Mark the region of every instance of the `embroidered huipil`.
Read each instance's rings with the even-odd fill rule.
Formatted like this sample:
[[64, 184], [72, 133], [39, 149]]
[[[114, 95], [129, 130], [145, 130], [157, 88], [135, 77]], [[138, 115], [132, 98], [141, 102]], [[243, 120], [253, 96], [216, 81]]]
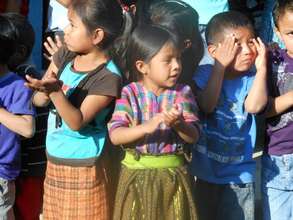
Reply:
[[[182, 109], [184, 120], [193, 124], [198, 127], [197, 107], [190, 87], [185, 85], [176, 85], [174, 88], [165, 90], [163, 93], [157, 96], [152, 92], [147, 90], [141, 83], [135, 82], [124, 87], [122, 90], [121, 98], [116, 101], [115, 111], [114, 112], [108, 126], [110, 134], [115, 128], [122, 127], [132, 127], [143, 123], [149, 120], [157, 114], [162, 112], [165, 110], [169, 110], [175, 105]], [[171, 153], [176, 152], [177, 147], [185, 143], [177, 134], [174, 130], [162, 123], [158, 129], [154, 133], [147, 136], [137, 144], [136, 148], [140, 153], [158, 154]]]

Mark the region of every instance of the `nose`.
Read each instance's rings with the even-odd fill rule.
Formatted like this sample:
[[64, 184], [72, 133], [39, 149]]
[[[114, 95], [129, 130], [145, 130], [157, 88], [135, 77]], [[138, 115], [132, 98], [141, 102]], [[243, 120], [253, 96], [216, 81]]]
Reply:
[[243, 54], [251, 54], [253, 52], [251, 46], [250, 47], [247, 43], [243, 43], [245, 44], [242, 44], [241, 51]]
[[174, 58], [172, 64], [174, 70], [180, 70], [181, 68], [181, 59], [179, 58]]

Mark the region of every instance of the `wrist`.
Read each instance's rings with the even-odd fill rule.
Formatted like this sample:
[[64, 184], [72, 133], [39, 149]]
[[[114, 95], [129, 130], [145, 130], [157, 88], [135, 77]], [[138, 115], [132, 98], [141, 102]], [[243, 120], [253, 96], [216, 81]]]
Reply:
[[218, 71], [216, 72], [223, 73], [224, 73], [227, 67], [228, 66], [224, 65], [218, 61], [216, 59], [215, 61], [214, 68]]
[[48, 98], [52, 100], [53, 99], [57, 98], [62, 92], [62, 90], [60, 89], [56, 91], [51, 91], [48, 93], [47, 94]]

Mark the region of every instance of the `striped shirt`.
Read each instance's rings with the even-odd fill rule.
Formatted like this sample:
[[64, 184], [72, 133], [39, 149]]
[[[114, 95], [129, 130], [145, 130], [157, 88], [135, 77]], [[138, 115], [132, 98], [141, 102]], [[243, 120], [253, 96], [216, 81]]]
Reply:
[[[179, 106], [182, 111], [183, 119], [187, 122], [192, 123], [198, 127], [198, 119], [197, 114], [198, 108], [191, 90], [189, 86], [180, 84], [171, 89], [167, 89], [157, 97], [153, 92], [147, 90], [141, 83], [133, 82], [123, 88], [122, 91], [121, 98], [116, 101], [115, 111], [114, 112], [108, 126], [110, 134], [115, 128], [122, 127], [130, 127], [139, 125], [149, 120], [157, 114], [172, 109], [174, 104]], [[148, 135], [137, 144], [136, 148], [140, 153], [157, 154], [171, 153], [176, 152], [178, 146], [182, 146], [184, 142], [174, 130], [162, 123], [157, 130], [152, 134]]]

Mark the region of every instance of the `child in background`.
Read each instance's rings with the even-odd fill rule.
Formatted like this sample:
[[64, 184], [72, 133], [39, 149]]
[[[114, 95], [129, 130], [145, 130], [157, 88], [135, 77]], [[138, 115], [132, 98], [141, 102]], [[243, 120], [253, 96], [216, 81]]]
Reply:
[[62, 48], [53, 56], [53, 60], [42, 80], [37, 80], [27, 75], [27, 86], [37, 90], [33, 98], [33, 103], [38, 106], [48, 105], [50, 101], [56, 107], [49, 112], [48, 127], [46, 143], [48, 161], [44, 189], [44, 198], [43, 215], [45, 219], [109, 219], [110, 217], [107, 175], [104, 158], [101, 154], [104, 146], [105, 138], [107, 134], [106, 123], [109, 116], [112, 104], [120, 92], [121, 77], [117, 74], [117, 70], [108, 54], [108, 50], [121, 31], [123, 24], [122, 10], [116, 0], [73, 0], [68, 9], [68, 17], [71, 24], [64, 29], [64, 40], [66, 47]]
[[9, 69], [9, 64], [11, 64], [13, 56], [16, 52], [18, 35], [18, 29], [10, 19], [3, 14], [0, 14], [0, 95], [0, 101], [1, 105], [0, 112], [0, 142], [1, 146], [0, 155], [0, 180], [1, 194], [0, 215], [1, 219], [14, 219], [13, 208], [15, 197], [15, 180], [19, 174], [21, 169], [20, 150], [20, 135], [28, 138], [33, 136], [34, 132], [34, 110], [31, 105], [30, 101], [32, 92], [24, 86], [24, 80]]
[[[179, 38], [180, 43], [184, 49], [181, 56], [182, 66], [182, 72], [177, 82], [189, 85], [194, 91], [194, 84], [192, 81], [193, 74], [197, 68], [198, 64], [202, 57], [204, 49], [200, 33], [199, 34], [198, 23], [199, 18], [197, 12], [189, 5], [182, 1], [178, 0], [170, 0], [166, 1], [162, 1], [151, 3], [147, 14], [150, 16], [150, 23], [157, 25], [161, 25], [177, 35]], [[145, 17], [147, 15], [141, 15]]]
[[[21, 171], [20, 176], [15, 180], [16, 190], [16, 196], [14, 210], [16, 219], [27, 220], [34, 220], [38, 219], [41, 212], [43, 192], [43, 182], [45, 174], [46, 160], [45, 147], [46, 121], [48, 114], [47, 108], [36, 108], [37, 115], [35, 119], [36, 123], [36, 135], [32, 138], [22, 138], [21, 143]], [[38, 77], [37, 72], [32, 65], [26, 63], [30, 56], [34, 43], [34, 32], [32, 27], [26, 18], [20, 14], [12, 13], [8, 13], [4, 15], [13, 23], [17, 30], [16, 42], [16, 49], [8, 64], [9, 68], [15, 72], [20, 76], [23, 77], [27, 74], [35, 75], [35, 77]]]
[[181, 72], [180, 49], [176, 37], [166, 30], [157, 26], [142, 26], [135, 29], [130, 39], [127, 51], [127, 63], [131, 74], [135, 74], [136, 81], [129, 84], [122, 89], [121, 99], [116, 101], [116, 107], [108, 126], [110, 138], [114, 145], [121, 145], [126, 153], [122, 165], [115, 202], [114, 213], [114, 219], [197, 219], [195, 207], [191, 191], [190, 180], [185, 166], [182, 151], [186, 143], [195, 143], [199, 136], [199, 130], [198, 119], [196, 115], [197, 107], [190, 87], [182, 84], [176, 84]]
[[[255, 163], [252, 157], [256, 136], [255, 114], [260, 112], [265, 108], [267, 101], [266, 72], [266, 47], [258, 37], [256, 41], [253, 27], [249, 19], [241, 13], [231, 11], [215, 15], [207, 25], [206, 36], [209, 54], [216, 60], [212, 68], [212, 73], [208, 72], [194, 77], [197, 88], [198, 86], [197, 96], [201, 112], [200, 117], [203, 124], [203, 132], [193, 152], [192, 169], [193, 174], [197, 179], [195, 183], [195, 194], [198, 207], [199, 218], [212, 220], [216, 219], [235, 220], [247, 219], [254, 220], [254, 183]], [[256, 75], [250, 70], [255, 63], [256, 69]]]
[[276, 33], [285, 46], [285, 49], [277, 49], [272, 53], [270, 67], [271, 67], [268, 81], [269, 89], [270, 103], [267, 114], [267, 148], [262, 159], [262, 175], [263, 215], [265, 220], [292, 219], [293, 207], [293, 140], [292, 135], [293, 123], [293, 113], [292, 109], [293, 103], [293, 30], [293, 0], [285, 0], [278, 2], [274, 11], [274, 17], [276, 28]]

